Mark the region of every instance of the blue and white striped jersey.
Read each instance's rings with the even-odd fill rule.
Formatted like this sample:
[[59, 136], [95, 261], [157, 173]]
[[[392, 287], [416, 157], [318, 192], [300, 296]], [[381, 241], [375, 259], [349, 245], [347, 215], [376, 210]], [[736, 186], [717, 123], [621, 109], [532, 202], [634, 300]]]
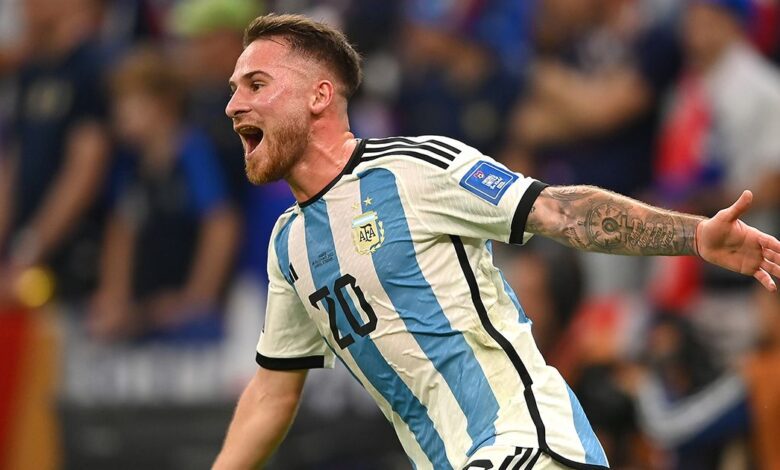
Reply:
[[415, 468], [458, 469], [479, 449], [491, 446], [537, 447], [560, 462], [579, 468], [603, 468], [607, 460], [575, 396], [556, 370], [546, 365], [531, 336], [531, 324], [511, 289], [493, 263], [490, 240], [522, 244], [531, 235], [524, 233], [526, 218], [544, 184], [511, 171], [472, 148], [443, 136], [361, 140], [341, 175], [312, 199], [298, 204], [283, 214], [276, 224], [269, 250], [269, 293], [265, 325], [257, 346], [257, 363], [268, 369], [331, 368], [337, 356], [371, 395], [394, 427]]

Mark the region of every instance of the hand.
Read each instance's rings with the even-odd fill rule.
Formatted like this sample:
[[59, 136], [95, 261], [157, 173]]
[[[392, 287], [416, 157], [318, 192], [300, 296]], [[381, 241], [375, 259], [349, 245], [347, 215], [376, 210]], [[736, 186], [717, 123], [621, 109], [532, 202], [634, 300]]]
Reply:
[[147, 320], [152, 327], [165, 329], [173, 327], [181, 323], [187, 312], [187, 306], [184, 298], [179, 291], [172, 290], [169, 290], [156, 294], [144, 302], [144, 309]]
[[149, 325], [155, 328], [165, 329], [174, 328], [195, 318], [209, 312], [212, 305], [203, 300], [196, 299], [188, 295], [185, 291], [167, 290], [153, 296], [144, 303], [144, 309]]
[[98, 291], [91, 301], [86, 320], [86, 328], [92, 336], [105, 341], [117, 340], [133, 336], [137, 331], [138, 327], [131, 304], [120, 296], [103, 291]]
[[780, 243], [776, 238], [762, 232], [740, 221], [739, 217], [748, 210], [754, 197], [750, 191], [744, 191], [738, 200], [731, 206], [718, 212], [713, 218], [700, 222], [696, 230], [696, 246], [699, 256], [708, 262], [739, 273], [752, 276], [771, 292], [776, 292], [777, 286], [771, 276], [780, 277]]

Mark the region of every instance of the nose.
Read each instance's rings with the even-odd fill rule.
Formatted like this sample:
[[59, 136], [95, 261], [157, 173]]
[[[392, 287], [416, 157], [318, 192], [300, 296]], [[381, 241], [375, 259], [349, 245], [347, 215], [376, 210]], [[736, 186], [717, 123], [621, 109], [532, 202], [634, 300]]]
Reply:
[[231, 97], [226, 106], [225, 111], [226, 115], [231, 119], [236, 117], [248, 111], [249, 110], [247, 102], [243, 99], [243, 95], [238, 89]]

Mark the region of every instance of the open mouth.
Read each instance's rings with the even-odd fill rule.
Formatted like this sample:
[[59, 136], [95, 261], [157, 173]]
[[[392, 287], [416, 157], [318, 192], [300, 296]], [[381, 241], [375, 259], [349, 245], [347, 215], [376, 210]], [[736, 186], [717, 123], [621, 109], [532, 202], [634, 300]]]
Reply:
[[242, 126], [236, 129], [236, 130], [241, 137], [245, 148], [245, 154], [249, 154], [255, 150], [259, 146], [263, 139], [264, 133], [262, 129], [254, 126]]

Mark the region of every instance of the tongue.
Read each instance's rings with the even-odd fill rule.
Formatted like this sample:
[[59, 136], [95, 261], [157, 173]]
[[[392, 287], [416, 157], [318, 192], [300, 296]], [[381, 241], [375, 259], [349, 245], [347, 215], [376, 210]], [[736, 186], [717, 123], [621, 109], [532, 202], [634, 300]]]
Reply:
[[262, 134], [254, 134], [250, 135], [247, 135], [246, 138], [247, 143], [249, 146], [249, 152], [253, 151], [260, 143], [262, 139]]

